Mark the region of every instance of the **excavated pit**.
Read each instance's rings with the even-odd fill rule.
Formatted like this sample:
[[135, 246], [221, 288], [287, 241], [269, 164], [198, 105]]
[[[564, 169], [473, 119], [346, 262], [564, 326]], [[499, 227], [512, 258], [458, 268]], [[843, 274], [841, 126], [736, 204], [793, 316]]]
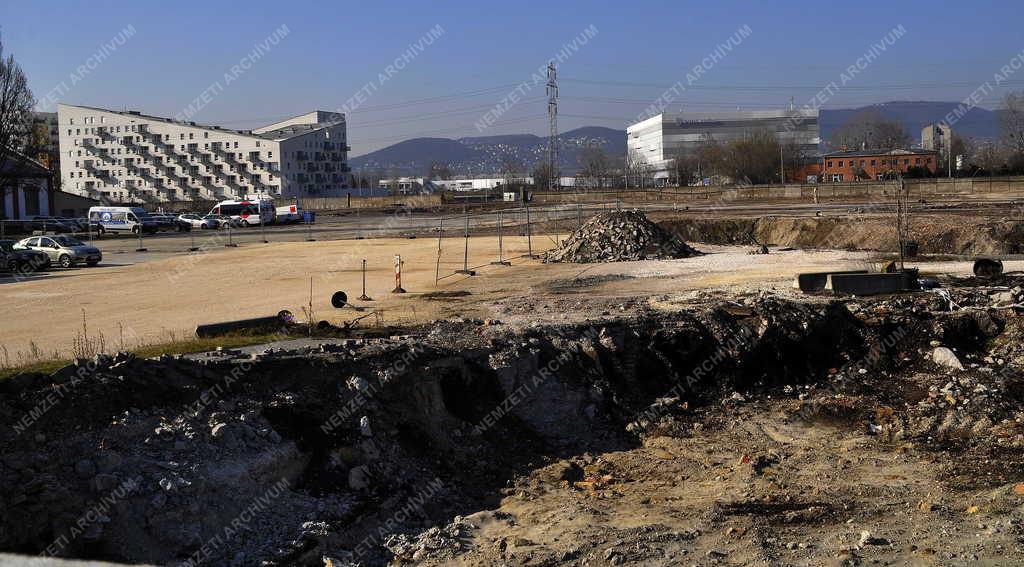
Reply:
[[[892, 329], [891, 321], [868, 325], [843, 304], [801, 304], [767, 299], [743, 305], [728, 302], [705, 311], [514, 331], [477, 322], [439, 323], [407, 339], [353, 341], [336, 351], [141, 360], [126, 356], [69, 366], [50, 376], [22, 376], [0, 384], [0, 414], [6, 424], [36, 415], [25, 427], [0, 433], [3, 503], [0, 509], [0, 550], [101, 560], [164, 563], [201, 559], [213, 564], [323, 565], [323, 556], [344, 557], [367, 564], [384, 564], [392, 559], [388, 536], [417, 533], [464, 515], [497, 507], [517, 478], [564, 459], [637, 448], [645, 435], [673, 432], [661, 418], [693, 419], [694, 412], [736, 395], [753, 395], [795, 385], [824, 383], [856, 360], [864, 360]], [[81, 517], [105, 501], [101, 520], [89, 521], [76, 537], [68, 537]], [[831, 406], [806, 412], [808, 419], [831, 412], [853, 419]], [[978, 321], [949, 330], [974, 337]], [[872, 370], [892, 367], [899, 358], [881, 357]], [[56, 394], [57, 400], [37, 415], [32, 410]], [[132, 490], [109, 497], [128, 479]], [[242, 516], [242, 529], [224, 530]]]

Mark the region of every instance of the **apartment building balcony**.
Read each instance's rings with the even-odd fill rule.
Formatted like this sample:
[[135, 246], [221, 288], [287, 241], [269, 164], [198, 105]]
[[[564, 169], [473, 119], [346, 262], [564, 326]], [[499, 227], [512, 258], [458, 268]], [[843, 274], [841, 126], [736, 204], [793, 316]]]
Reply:
[[158, 181], [149, 171], [145, 170], [139, 170], [138, 175], [140, 178], [155, 186], [158, 185]]
[[91, 176], [95, 178], [105, 178], [109, 173], [105, 170], [98, 169], [93, 163], [89, 163], [84, 166], [85, 171]]
[[100, 139], [111, 142], [116, 141], [116, 137], [110, 132], [105, 128], [98, 128], [97, 131], [97, 135]]
[[218, 145], [212, 145], [211, 148], [212, 153], [220, 157], [224, 160], [236, 161], [236, 157], [234, 153], [228, 149], [226, 149], [222, 146]]

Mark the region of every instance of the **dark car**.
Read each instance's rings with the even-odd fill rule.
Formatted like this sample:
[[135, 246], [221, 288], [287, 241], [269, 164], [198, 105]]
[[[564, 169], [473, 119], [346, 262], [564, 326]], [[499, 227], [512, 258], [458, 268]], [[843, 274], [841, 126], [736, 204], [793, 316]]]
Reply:
[[153, 213], [148, 216], [156, 223], [157, 231], [161, 232], [168, 231], [181, 230], [176, 217], [172, 215], [169, 215]]
[[0, 269], [8, 272], [23, 274], [50, 269], [51, 261], [49, 257], [46, 253], [32, 250], [17, 250], [12, 247], [17, 243], [12, 240], [0, 240]]
[[64, 219], [50, 216], [35, 216], [28, 222], [30, 230], [51, 233], [72, 233], [77, 231], [77, 226]]

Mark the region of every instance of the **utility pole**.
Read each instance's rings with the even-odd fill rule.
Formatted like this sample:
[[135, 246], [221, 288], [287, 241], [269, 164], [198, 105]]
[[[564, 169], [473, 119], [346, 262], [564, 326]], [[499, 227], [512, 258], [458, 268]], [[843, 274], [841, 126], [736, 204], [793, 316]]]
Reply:
[[949, 132], [949, 138], [946, 144], [946, 154], [948, 166], [948, 177], [952, 179], [952, 162], [953, 158], [952, 149], [952, 129], [950, 126], [947, 131]]
[[553, 60], [550, 60], [547, 69], [548, 81], [546, 86], [546, 90], [548, 97], [548, 110], [550, 126], [548, 155], [549, 169], [549, 190], [557, 189], [560, 181], [558, 172], [557, 125], [557, 97], [558, 93], [557, 82], [557, 72]]
[[780, 147], [780, 184], [786, 184], [785, 177], [784, 163], [783, 150], [783, 145], [780, 139], [779, 145]]

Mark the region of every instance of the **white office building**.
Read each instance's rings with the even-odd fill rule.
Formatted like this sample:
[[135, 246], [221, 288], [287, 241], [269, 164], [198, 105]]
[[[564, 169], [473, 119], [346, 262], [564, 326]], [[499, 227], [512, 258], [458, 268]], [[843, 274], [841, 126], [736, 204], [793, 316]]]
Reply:
[[240, 131], [146, 115], [136, 111], [119, 111], [61, 104], [58, 108], [58, 122], [62, 187], [65, 192], [122, 203], [152, 203], [185, 200], [219, 200], [262, 194], [274, 197], [337, 196], [350, 187], [345, 115], [339, 113], [316, 111], [253, 130]]
[[792, 109], [785, 110], [696, 113], [662, 113], [627, 127], [627, 148], [632, 158], [645, 163], [653, 169], [655, 178], [668, 177], [671, 161], [677, 157], [694, 155], [701, 146], [710, 141], [721, 143], [743, 138], [758, 130], [766, 130], [776, 135], [777, 139], [784, 145], [799, 144], [806, 155], [817, 155], [820, 142], [819, 123], [819, 112], [815, 110]]

